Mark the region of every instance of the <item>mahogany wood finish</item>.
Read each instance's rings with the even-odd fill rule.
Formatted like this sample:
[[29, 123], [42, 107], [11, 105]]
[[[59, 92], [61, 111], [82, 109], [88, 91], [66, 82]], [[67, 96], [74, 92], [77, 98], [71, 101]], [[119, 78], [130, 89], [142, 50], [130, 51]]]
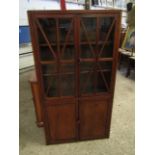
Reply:
[[70, 10], [68, 11], [29, 11], [28, 14], [31, 33], [31, 37], [35, 62], [36, 73], [38, 81], [38, 88], [40, 96], [41, 110], [43, 113], [43, 118], [46, 140], [46, 144], [51, 144], [101, 138], [108, 138], [110, 131], [110, 125], [114, 92], [115, 81], [117, 62], [120, 33], [121, 10]]
[[39, 89], [38, 81], [34, 72], [31, 76], [30, 81], [29, 79], [30, 84], [33, 97], [33, 101], [35, 109], [36, 115], [36, 123], [38, 127], [43, 127], [44, 123], [43, 120], [43, 115], [42, 106], [40, 98]]

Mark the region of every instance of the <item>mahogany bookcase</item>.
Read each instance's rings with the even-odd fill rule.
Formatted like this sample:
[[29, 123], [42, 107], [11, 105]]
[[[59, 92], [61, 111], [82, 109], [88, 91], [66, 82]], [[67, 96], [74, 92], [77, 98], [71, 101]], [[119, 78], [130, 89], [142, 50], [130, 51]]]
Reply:
[[109, 138], [114, 91], [117, 62], [117, 58], [120, 36], [121, 10], [69, 10], [67, 11], [28, 11], [29, 22], [35, 63], [36, 75], [38, 82], [38, 94], [40, 102], [37, 102], [40, 104], [39, 113], [41, 109], [43, 115], [41, 125], [43, 125], [45, 130], [46, 142], [47, 144], [60, 143], [92, 139], [105, 138]]

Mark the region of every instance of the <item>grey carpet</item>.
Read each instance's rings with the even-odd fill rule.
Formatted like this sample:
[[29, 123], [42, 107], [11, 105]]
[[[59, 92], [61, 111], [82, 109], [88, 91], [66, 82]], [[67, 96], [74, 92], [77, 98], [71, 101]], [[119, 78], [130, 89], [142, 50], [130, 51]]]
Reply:
[[33, 105], [31, 92], [28, 80], [32, 71], [28, 71], [20, 74], [20, 132], [20, 155], [134, 155], [134, 142], [135, 144], [134, 137], [134, 103], [135, 91], [134, 87], [135, 83], [132, 77], [126, 78], [122, 72], [118, 71], [117, 74], [115, 94], [113, 110], [111, 126], [111, 134], [109, 139], [105, 139], [89, 141], [69, 143], [56, 145], [50, 145], [46, 146], [45, 143], [44, 132], [42, 128], [37, 128], [35, 122], [35, 113]]

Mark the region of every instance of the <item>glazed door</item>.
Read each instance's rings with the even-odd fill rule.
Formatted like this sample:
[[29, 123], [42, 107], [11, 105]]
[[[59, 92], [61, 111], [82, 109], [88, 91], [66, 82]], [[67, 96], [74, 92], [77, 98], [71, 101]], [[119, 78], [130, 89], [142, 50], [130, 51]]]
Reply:
[[[106, 123], [107, 117], [108, 107], [110, 103], [109, 100], [100, 97], [109, 93], [110, 93], [111, 89], [112, 64], [113, 59], [114, 45], [114, 34], [115, 20], [113, 17], [93, 16], [90, 17], [84, 16], [79, 19], [80, 30], [79, 43], [80, 47], [79, 54], [79, 81], [80, 85], [79, 92], [79, 107], [80, 129], [80, 139], [91, 138], [104, 137], [106, 132]], [[88, 98], [89, 95], [89, 100]]]
[[41, 77], [45, 104], [46, 115], [45, 117], [46, 127], [48, 126], [47, 133], [48, 131], [48, 137], [52, 137], [51, 138], [49, 143], [65, 140], [72, 140], [76, 138], [76, 104], [75, 100], [76, 90], [76, 71], [75, 58], [76, 54], [75, 41], [75, 31], [74, 27], [75, 25], [75, 21], [73, 16], [53, 16], [55, 17], [43, 18], [39, 18], [36, 20], [38, 33], [39, 37], [39, 58], [42, 75]]

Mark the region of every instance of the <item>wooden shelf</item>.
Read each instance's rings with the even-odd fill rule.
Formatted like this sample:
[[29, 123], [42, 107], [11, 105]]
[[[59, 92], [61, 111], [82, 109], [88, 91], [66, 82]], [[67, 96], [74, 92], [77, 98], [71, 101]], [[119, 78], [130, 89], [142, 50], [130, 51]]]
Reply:
[[56, 61], [40, 61], [41, 64], [44, 65], [52, 64], [56, 64]]
[[[80, 57], [79, 62], [96, 62], [96, 59], [94, 58], [81, 58]], [[63, 64], [71, 64], [75, 63], [75, 60], [73, 59], [69, 60], [62, 60], [58, 63]], [[42, 65], [55, 64], [58, 62], [56, 61], [40, 61], [40, 62]], [[105, 62], [109, 61], [112, 62], [113, 60], [113, 58], [100, 58], [99, 57], [98, 62]]]
[[[40, 47], [47, 47], [48, 45], [49, 44], [44, 43], [42, 43], [41, 42]], [[74, 43], [72, 42], [70, 42], [65, 45], [72, 45], [73, 47]], [[52, 43], [49, 45], [54, 46], [58, 46], [57, 45], [56, 43]], [[64, 46], [65, 43], [60, 43], [60, 46]]]
[[[89, 42], [87, 41], [83, 41], [79, 43], [82, 45], [89, 45]], [[90, 45], [91, 44], [97, 45], [97, 42], [95, 41], [90, 41]], [[98, 45], [101, 45], [105, 43], [104, 41], [100, 41], [99, 40]], [[112, 43], [112, 41], [107, 41], [106, 44]]]
[[[75, 72], [59, 72], [61, 73], [56, 72], [54, 73], [50, 73], [52, 74], [46, 73], [48, 74], [43, 74], [43, 76], [55, 76], [59, 74], [62, 76], [65, 75], [75, 75]], [[111, 69], [104, 69], [102, 70], [95, 70], [98, 72], [111, 72]], [[81, 71], [80, 74], [86, 74], [90, 72], [89, 70], [85, 71]]]
[[[80, 60], [78, 61], [83, 62], [96, 62], [96, 59], [94, 58], [80, 58]], [[98, 58], [97, 62], [98, 60], [98, 62], [103, 61], [113, 61], [113, 58]]]
[[[71, 60], [60, 60], [60, 62], [58, 63], [63, 64], [71, 64], [75, 63], [75, 60], [73, 59], [69, 59]], [[58, 62], [56, 61], [40, 61], [40, 62], [42, 65], [55, 64]]]
[[[84, 41], [80, 42], [80, 45], [89, 45], [89, 42], [87, 41]], [[41, 43], [40, 46], [41, 47], [46, 47], [49, 45], [45, 43]], [[93, 45], [97, 45], [97, 42], [95, 41], [90, 41], [90, 44]], [[69, 42], [65, 45], [70, 45], [74, 46], [75, 45], [74, 42]], [[99, 40], [98, 45], [101, 45], [105, 43], [104, 41], [100, 41]], [[54, 42], [54, 43], [49, 44], [52, 46], [56, 46], [58, 45]], [[60, 46], [64, 46], [65, 43], [63, 42], [64, 43], [60, 42]], [[106, 44], [108, 44], [112, 43], [112, 41], [107, 41]]]

